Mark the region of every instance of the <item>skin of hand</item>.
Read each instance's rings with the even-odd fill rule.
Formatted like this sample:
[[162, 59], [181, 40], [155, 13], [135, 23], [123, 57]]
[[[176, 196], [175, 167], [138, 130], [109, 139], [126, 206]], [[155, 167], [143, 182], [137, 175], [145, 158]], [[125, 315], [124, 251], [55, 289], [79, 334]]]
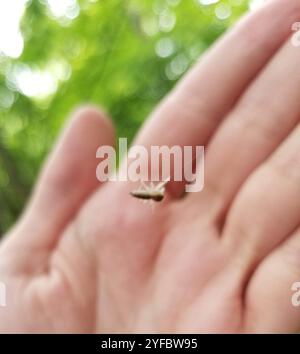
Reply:
[[95, 176], [97, 161], [94, 154], [100, 145], [114, 145], [114, 130], [110, 121], [97, 108], [89, 107], [78, 109], [44, 167], [32, 197], [20, 220], [4, 239], [0, 249], [0, 281], [7, 285], [7, 307], [0, 307], [0, 332], [98, 332], [155, 333], [159, 332], [206, 333], [296, 332], [300, 326], [300, 309], [291, 305], [291, 285], [300, 279], [300, 128], [299, 123], [300, 49], [291, 44], [291, 27], [300, 15], [299, 0], [273, 0], [247, 16], [212, 48], [163, 101], [148, 119], [134, 142], [149, 147], [153, 145], [202, 145], [206, 146], [205, 187], [201, 193], [190, 193], [181, 198], [182, 186], [171, 181], [167, 186], [167, 197], [152, 210], [128, 194], [137, 185], [129, 182], [110, 182], [100, 185]]

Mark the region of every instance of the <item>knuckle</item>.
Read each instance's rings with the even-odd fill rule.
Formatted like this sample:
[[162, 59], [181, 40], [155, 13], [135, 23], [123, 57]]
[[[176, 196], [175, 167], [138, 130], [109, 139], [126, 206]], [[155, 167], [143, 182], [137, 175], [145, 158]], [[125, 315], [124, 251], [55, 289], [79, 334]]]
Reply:
[[238, 105], [234, 111], [232, 115], [232, 119], [238, 119], [243, 126], [245, 131], [250, 134], [260, 137], [264, 141], [272, 141], [277, 140], [283, 135], [284, 131], [282, 128], [283, 124], [286, 119], [285, 115], [280, 112], [280, 110], [275, 107], [274, 103], [264, 99], [264, 97], [250, 97], [242, 100]]

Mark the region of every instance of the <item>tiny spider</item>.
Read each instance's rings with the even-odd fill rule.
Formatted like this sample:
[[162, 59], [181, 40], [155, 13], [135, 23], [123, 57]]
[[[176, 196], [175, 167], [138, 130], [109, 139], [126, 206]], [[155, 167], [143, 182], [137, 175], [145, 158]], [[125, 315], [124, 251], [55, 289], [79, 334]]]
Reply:
[[147, 201], [148, 200], [152, 201], [159, 202], [163, 200], [165, 195], [165, 188], [166, 184], [170, 181], [170, 177], [165, 180], [155, 185], [152, 181], [151, 181], [149, 186], [146, 185], [144, 181], [141, 181], [142, 188], [132, 191], [130, 193], [133, 197]]

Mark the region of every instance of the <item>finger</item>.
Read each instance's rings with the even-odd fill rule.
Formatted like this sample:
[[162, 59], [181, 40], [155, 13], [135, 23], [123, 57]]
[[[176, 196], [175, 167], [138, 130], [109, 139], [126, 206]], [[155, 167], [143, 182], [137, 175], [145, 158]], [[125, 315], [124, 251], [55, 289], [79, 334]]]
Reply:
[[[113, 145], [114, 139], [113, 127], [108, 119], [97, 108], [87, 107], [76, 111], [47, 162], [42, 172], [31, 200], [14, 233], [16, 241], [21, 248], [25, 244], [28, 251], [36, 248], [48, 250], [53, 248], [57, 241], [57, 237], [77, 211], [84, 200], [99, 186], [99, 182], [96, 178], [96, 169], [97, 165], [96, 154], [97, 148], [101, 145]], [[20, 234], [30, 235], [25, 238], [19, 237]]]
[[226, 209], [237, 191], [250, 173], [271, 154], [274, 150], [288, 135], [300, 120], [300, 104], [298, 90], [300, 83], [300, 68], [299, 64], [300, 54], [299, 48], [294, 47], [289, 38], [286, 43], [246, 92], [221, 126], [210, 144], [206, 158], [206, 184], [211, 184], [222, 200], [222, 211]]
[[[245, 316], [246, 332], [291, 333], [299, 333], [300, 326], [299, 287], [296, 283], [300, 283], [300, 228], [283, 245], [279, 247], [268, 257], [263, 262], [255, 273], [248, 287], [246, 295]], [[264, 316], [260, 315], [264, 312]]]
[[230, 249], [233, 255], [233, 262], [238, 264], [241, 274], [246, 278], [258, 263], [287, 237], [294, 232], [300, 223], [300, 158], [299, 154], [300, 144], [300, 124], [295, 130], [277, 150], [249, 179], [245, 184], [240, 193], [235, 201], [226, 221], [223, 237], [224, 245]]
[[136, 141], [137, 144], [142, 144], [148, 148], [152, 145], [183, 146], [205, 145], [224, 116], [234, 104], [242, 92], [282, 44], [290, 32], [291, 25], [296, 19], [300, 12], [300, 5], [298, 1], [290, 1], [288, 5], [279, 0], [265, 6], [255, 13], [250, 15], [216, 45], [189, 73], [155, 111], [141, 131]]

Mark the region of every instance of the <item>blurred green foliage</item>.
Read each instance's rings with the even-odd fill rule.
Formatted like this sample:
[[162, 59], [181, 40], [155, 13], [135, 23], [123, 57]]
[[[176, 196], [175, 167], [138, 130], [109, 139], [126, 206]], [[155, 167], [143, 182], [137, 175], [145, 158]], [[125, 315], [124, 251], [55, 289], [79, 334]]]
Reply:
[[[54, 17], [46, 0], [33, 0], [27, 2], [21, 25], [24, 42], [24, 48], [20, 57], [13, 59], [0, 54], [0, 234], [4, 232], [17, 218], [29, 194], [43, 160], [68, 115], [78, 105], [84, 103], [100, 104], [113, 118], [119, 135], [132, 138], [140, 125], [160, 99], [167, 93], [184, 73], [211, 44], [221, 34], [247, 10], [248, 0], [223, 0], [204, 6], [205, 1], [195, 0], [86, 0], [74, 1], [65, 16]], [[26, 94], [18, 85], [17, 77], [23, 72], [31, 73], [36, 71], [45, 72], [51, 75], [56, 86], [50, 93], [42, 96]], [[30, 85], [30, 75], [27, 79]]]

